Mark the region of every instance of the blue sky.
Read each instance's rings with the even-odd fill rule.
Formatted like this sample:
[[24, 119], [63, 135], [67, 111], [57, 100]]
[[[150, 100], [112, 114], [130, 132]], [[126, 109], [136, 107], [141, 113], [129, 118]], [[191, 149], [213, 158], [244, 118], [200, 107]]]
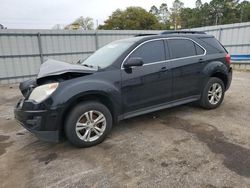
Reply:
[[[95, 23], [97, 19], [99, 23], [103, 23], [104, 20], [108, 18], [111, 13], [118, 8], [124, 9], [129, 6], [140, 6], [148, 10], [149, 10], [152, 5], [158, 6], [162, 3], [167, 3], [171, 8], [173, 0], [166, 0], [168, 1], [160, 0], [0, 0], [0, 23], [9, 28], [15, 28], [38, 29], [50, 29], [53, 25], [58, 24], [67, 24], [71, 22], [75, 19], [80, 16], [87, 17], [92, 17], [95, 21]], [[185, 7], [195, 7], [195, 0], [182, 0]], [[201, 2], [208, 2], [211, 0], [204, 0]]]

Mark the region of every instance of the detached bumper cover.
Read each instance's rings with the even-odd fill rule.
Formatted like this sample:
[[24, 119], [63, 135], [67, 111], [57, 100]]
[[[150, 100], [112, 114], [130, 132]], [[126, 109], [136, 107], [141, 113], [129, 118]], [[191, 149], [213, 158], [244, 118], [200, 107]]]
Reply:
[[15, 117], [20, 124], [26, 129], [28, 130], [41, 140], [45, 141], [54, 142], [59, 142], [61, 139], [62, 132], [61, 125], [61, 110], [59, 109], [47, 110], [39, 110], [38, 107], [42, 105], [36, 104], [35, 104], [29, 101], [24, 101], [23, 99], [18, 102], [18, 103], [14, 110]]

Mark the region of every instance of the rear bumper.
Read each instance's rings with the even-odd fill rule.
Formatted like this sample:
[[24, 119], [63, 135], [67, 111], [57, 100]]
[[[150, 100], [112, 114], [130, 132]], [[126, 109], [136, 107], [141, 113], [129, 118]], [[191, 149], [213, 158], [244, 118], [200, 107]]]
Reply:
[[[32, 103], [28, 102], [19, 101], [19, 102], [16, 107], [15, 106], [14, 113], [15, 117], [20, 124], [26, 129], [32, 133], [38, 138], [41, 140], [45, 141], [54, 142], [58, 142], [60, 141], [62, 137], [61, 120], [61, 110], [58, 108], [51, 110], [47, 110], [41, 109], [43, 110], [36, 109], [37, 105]], [[26, 104], [24, 103], [29, 103], [29, 107], [34, 108], [32, 109], [28, 109]]]
[[231, 67], [230, 67], [227, 77], [227, 84], [225, 89], [228, 90], [231, 84], [232, 80], [232, 75], [233, 71]]

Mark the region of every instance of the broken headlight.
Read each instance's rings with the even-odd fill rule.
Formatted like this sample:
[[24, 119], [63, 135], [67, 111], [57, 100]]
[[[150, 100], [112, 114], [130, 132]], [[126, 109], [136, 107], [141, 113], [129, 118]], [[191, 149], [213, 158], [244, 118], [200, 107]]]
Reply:
[[47, 84], [36, 87], [32, 92], [29, 97], [29, 100], [33, 100], [38, 103], [42, 102], [44, 100], [50, 96], [57, 88], [59, 84], [57, 83], [49, 83], [51, 84]]

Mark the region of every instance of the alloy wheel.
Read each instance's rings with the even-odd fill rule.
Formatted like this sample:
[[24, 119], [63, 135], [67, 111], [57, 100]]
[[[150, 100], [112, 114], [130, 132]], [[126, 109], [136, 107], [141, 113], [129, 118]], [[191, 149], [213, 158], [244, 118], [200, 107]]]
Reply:
[[106, 128], [106, 119], [104, 115], [100, 112], [98, 111], [92, 110], [84, 113], [78, 120], [76, 124], [76, 128], [75, 128], [77, 136], [82, 140], [86, 142], [91, 142], [95, 141], [101, 137], [104, 132]]
[[218, 83], [213, 83], [210, 87], [208, 91], [208, 99], [210, 104], [215, 105], [221, 100], [222, 94], [222, 86]]

